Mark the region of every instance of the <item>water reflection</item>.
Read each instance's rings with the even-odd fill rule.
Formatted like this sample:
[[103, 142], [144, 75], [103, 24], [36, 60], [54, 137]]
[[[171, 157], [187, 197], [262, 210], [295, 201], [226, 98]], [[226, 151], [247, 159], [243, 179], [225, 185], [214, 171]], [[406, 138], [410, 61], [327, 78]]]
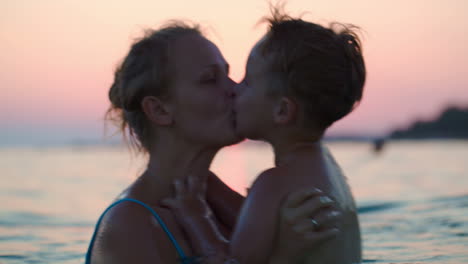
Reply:
[[[369, 149], [369, 144], [353, 143], [333, 143], [327, 144], [347, 175], [360, 209], [361, 228], [364, 240], [365, 263], [468, 263], [468, 257], [465, 251], [468, 244], [468, 192], [468, 165], [465, 160], [468, 155], [468, 141], [450, 142], [388, 142], [384, 151], [377, 157]], [[81, 263], [96, 220], [102, 211], [118, 194], [127, 185], [143, 170], [145, 162], [144, 157], [131, 157], [126, 149], [112, 148], [93, 148], [74, 150], [65, 147], [48, 149], [0, 149], [0, 174], [4, 178], [0, 183], [0, 198], [5, 202], [0, 209], [0, 263]], [[260, 172], [273, 165], [273, 157], [270, 147], [264, 144], [245, 143], [221, 150], [211, 168], [235, 189], [243, 193]]]

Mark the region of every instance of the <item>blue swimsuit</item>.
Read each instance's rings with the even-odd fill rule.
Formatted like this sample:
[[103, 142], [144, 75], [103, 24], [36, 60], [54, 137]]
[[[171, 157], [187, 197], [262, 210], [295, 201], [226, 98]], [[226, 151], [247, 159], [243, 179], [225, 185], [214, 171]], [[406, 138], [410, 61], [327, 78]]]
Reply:
[[180, 257], [181, 263], [184, 264], [196, 263], [194, 258], [187, 257], [180, 246], [175, 239], [165, 224], [162, 219], [151, 207], [144, 203], [138, 200], [129, 198], [125, 198], [117, 201], [110, 205], [102, 214], [99, 219], [97, 223], [86, 255], [85, 264], [91, 264], [91, 260], [92, 250], [95, 240], [99, 226], [103, 218], [107, 211], [108, 211], [113, 207], [118, 204], [125, 201], [137, 203], [137, 204], [141, 205], [150, 211], [151, 213], [156, 219], [164, 231], [171, 241]]

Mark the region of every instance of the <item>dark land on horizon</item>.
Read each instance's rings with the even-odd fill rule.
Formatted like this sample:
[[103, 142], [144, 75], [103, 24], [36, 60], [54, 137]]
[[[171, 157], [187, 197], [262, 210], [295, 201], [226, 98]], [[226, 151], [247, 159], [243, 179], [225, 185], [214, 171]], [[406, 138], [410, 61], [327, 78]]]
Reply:
[[416, 121], [407, 129], [396, 130], [390, 134], [388, 138], [393, 139], [468, 139], [468, 108], [448, 107], [434, 120], [430, 121]]
[[422, 121], [418, 120], [413, 122], [408, 128], [400, 129], [396, 129], [387, 135], [379, 137], [373, 136], [355, 136], [351, 135], [331, 136], [326, 136], [324, 140], [331, 141], [346, 141], [377, 142], [391, 140], [423, 140], [468, 139], [468, 107], [464, 108], [449, 106], [444, 109], [440, 114], [440, 115], [433, 120], [429, 121]]

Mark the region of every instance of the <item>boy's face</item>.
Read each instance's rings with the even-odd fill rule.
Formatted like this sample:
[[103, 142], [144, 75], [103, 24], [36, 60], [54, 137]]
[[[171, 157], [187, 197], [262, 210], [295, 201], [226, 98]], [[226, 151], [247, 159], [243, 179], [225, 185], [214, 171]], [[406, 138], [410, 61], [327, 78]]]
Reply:
[[241, 136], [253, 139], [264, 139], [269, 130], [273, 128], [273, 111], [276, 99], [268, 94], [269, 85], [268, 78], [269, 76], [268, 71], [269, 67], [265, 58], [259, 51], [258, 47], [263, 40], [262, 38], [254, 47], [250, 53], [246, 68], [246, 73], [243, 81], [237, 85], [235, 103], [236, 121], [236, 132]]

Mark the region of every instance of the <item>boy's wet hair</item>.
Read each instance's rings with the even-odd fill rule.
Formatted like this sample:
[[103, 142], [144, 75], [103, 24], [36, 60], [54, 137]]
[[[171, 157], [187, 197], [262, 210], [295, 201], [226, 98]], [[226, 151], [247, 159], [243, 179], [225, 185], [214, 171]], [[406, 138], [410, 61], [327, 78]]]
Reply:
[[347, 115], [357, 106], [361, 99], [366, 76], [366, 72], [360, 40], [356, 33], [359, 29], [355, 26], [336, 23], [331, 23], [328, 28], [320, 25], [288, 16], [281, 8], [272, 7], [272, 16], [263, 20], [269, 23], [269, 29], [263, 40], [258, 47], [262, 55], [267, 59], [270, 75], [270, 84], [273, 93], [291, 96], [297, 99], [304, 107], [306, 119], [306, 126], [323, 131], [336, 121]]

